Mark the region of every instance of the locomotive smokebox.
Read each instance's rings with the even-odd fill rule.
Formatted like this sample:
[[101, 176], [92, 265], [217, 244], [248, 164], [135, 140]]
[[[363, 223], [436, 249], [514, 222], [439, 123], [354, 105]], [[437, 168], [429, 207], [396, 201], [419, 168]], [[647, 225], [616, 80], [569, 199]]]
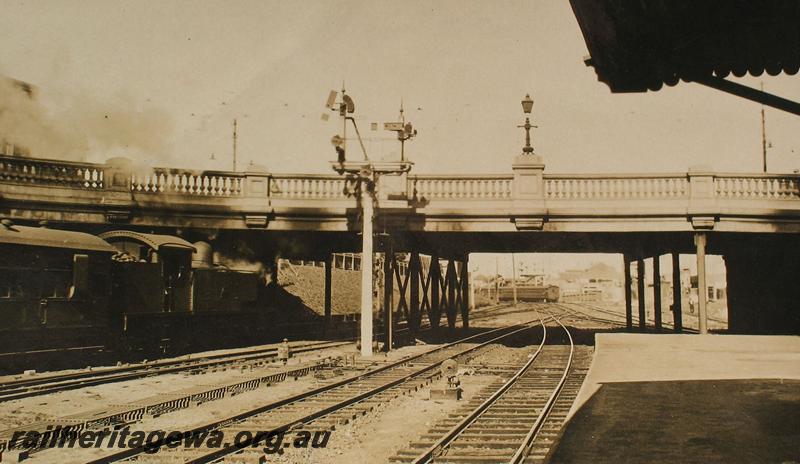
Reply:
[[192, 255], [192, 268], [209, 268], [213, 267], [213, 251], [211, 245], [206, 242], [200, 241], [193, 244], [195, 250]]

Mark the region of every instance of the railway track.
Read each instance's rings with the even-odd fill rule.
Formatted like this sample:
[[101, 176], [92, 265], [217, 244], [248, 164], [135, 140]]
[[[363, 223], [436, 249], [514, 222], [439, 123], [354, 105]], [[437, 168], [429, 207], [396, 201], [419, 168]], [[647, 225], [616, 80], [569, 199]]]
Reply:
[[[581, 315], [586, 319], [611, 324], [617, 326], [626, 327], [625, 315], [594, 305], [583, 303], [559, 303], [556, 305], [568, 310]], [[612, 316], [616, 319], [612, 319], [591, 315], [586, 313], [586, 309], [606, 315]], [[681, 330], [686, 333], [696, 333], [699, 331], [693, 328], [684, 326]], [[661, 324], [666, 329], [674, 329], [674, 325], [666, 321]], [[638, 318], [634, 317], [633, 322], [634, 328], [638, 327]], [[725, 322], [717, 319], [708, 319], [718, 322]]]
[[[279, 346], [237, 351], [233, 353], [220, 354], [197, 357], [182, 357], [176, 360], [168, 360], [117, 367], [93, 371], [84, 371], [11, 380], [0, 384], [0, 402], [14, 400], [103, 384], [131, 380], [146, 377], [187, 371], [215, 369], [233, 365], [244, 365], [267, 362], [277, 359]], [[351, 341], [335, 341], [331, 342], [299, 342], [290, 344], [291, 353], [301, 353], [347, 345]]]
[[[164, 360], [91, 370], [86, 370], [61, 374], [43, 375], [32, 378], [17, 378], [0, 383], [0, 402], [50, 394], [64, 391], [109, 383], [125, 381], [146, 377], [195, 370], [208, 370], [228, 366], [274, 360], [278, 353], [277, 345], [264, 348], [238, 350], [232, 353], [201, 356], [183, 356], [177, 359]], [[353, 342], [355, 337], [341, 340], [313, 342], [298, 342], [290, 344], [291, 353], [301, 353], [347, 345]], [[493, 316], [492, 311], [505, 307], [502, 305], [477, 311], [477, 319]], [[406, 336], [410, 329], [400, 327], [395, 332], [396, 337]], [[430, 330], [429, 325], [424, 325], [420, 331]], [[383, 334], [377, 333], [375, 337], [380, 338]]]
[[[542, 462], [558, 435], [586, 374], [591, 357], [591, 349], [587, 347], [575, 347], [568, 329], [555, 318], [556, 325], [548, 330], [542, 320], [542, 342], [526, 363], [508, 379], [488, 386], [458, 410], [439, 422], [410, 446], [393, 457], [392, 462], [421, 464], [426, 463], [501, 463]], [[548, 344], [547, 336], [555, 339], [566, 344]], [[553, 330], [564, 332], [561, 338], [552, 334]]]
[[256, 436], [246, 437], [234, 443], [232, 438], [243, 431], [270, 431], [289, 430], [298, 427], [332, 430], [337, 424], [344, 423], [401, 394], [421, 387], [439, 376], [438, 366], [447, 359], [477, 355], [483, 349], [499, 340], [529, 329], [531, 321], [480, 333], [392, 363], [386, 363], [374, 369], [268, 404], [259, 405], [253, 409], [195, 427], [187, 431], [193, 435], [214, 430], [222, 433], [227, 438], [223, 446], [190, 448], [184, 447], [170, 448], [162, 445], [157, 454], [147, 454], [144, 447], [123, 450], [89, 462], [104, 463], [131, 460], [145, 462], [183, 462], [198, 463], [215, 462], [231, 455], [234, 461], [254, 459], [264, 455], [261, 447], [253, 447]]

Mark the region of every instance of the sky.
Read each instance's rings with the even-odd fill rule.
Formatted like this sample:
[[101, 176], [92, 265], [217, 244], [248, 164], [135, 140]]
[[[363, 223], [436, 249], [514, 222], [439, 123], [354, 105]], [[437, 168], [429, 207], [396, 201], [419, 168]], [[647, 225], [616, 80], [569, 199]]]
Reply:
[[[252, 161], [274, 172], [327, 172], [335, 154], [329, 141], [340, 129], [336, 116], [327, 122], [320, 119], [328, 92], [344, 85], [356, 103], [356, 117], [373, 159], [395, 157], [400, 146], [386, 131], [370, 132], [370, 122], [395, 121], [402, 98], [407, 118], [420, 133], [405, 149], [419, 173], [507, 173], [523, 142], [521, 100], [527, 92], [533, 97], [534, 148], [544, 157], [548, 172], [679, 172], [700, 164], [722, 171], [758, 171], [760, 167], [760, 105], [695, 84], [682, 83], [653, 93], [613, 94], [582, 61], [588, 52], [568, 2], [524, 0], [486, 1], [168, 1], [36, 1], [0, 0], [0, 73], [32, 83], [52, 125], [73, 121], [62, 133], [87, 132], [85, 160], [100, 161], [113, 156], [128, 156], [146, 164], [222, 169], [231, 169], [232, 121], [238, 119], [238, 168]], [[799, 118], [768, 108], [766, 112], [770, 170], [787, 172], [800, 167]], [[741, 80], [791, 99], [800, 99], [797, 76], [765, 76]], [[105, 139], [127, 123], [133, 128], [116, 145]], [[97, 123], [76, 124], [76, 112]], [[113, 124], [102, 116], [113, 110], [117, 124]]]
[[[205, 169], [232, 169], [232, 120], [238, 120], [238, 169], [254, 163], [274, 172], [331, 172], [328, 162], [336, 157], [329, 139], [341, 129], [335, 114], [327, 122], [320, 119], [329, 90], [345, 87], [356, 103], [356, 118], [372, 159], [396, 158], [400, 146], [390, 133], [370, 130], [370, 123], [396, 120], [401, 100], [407, 117], [419, 134], [405, 146], [416, 173], [508, 173], [524, 142], [521, 100], [528, 92], [533, 98], [533, 144], [550, 173], [683, 172], [693, 166], [707, 166], [722, 172], [758, 172], [761, 168], [760, 105], [696, 84], [683, 83], [653, 93], [613, 94], [582, 61], [589, 52], [567, 1], [518, 0], [360, 1], [240, 1], [0, 0], [0, 73], [36, 85], [37, 99], [26, 120], [28, 134], [38, 141], [52, 137], [58, 143], [42, 144], [34, 156], [100, 161], [124, 155], [140, 164]], [[786, 172], [800, 168], [800, 118], [767, 107], [766, 120], [770, 172]], [[800, 100], [797, 76], [765, 76], [738, 80], [794, 100]], [[0, 119], [0, 133], [19, 121], [4, 122]], [[606, 256], [598, 260], [616, 264], [618, 257]]]

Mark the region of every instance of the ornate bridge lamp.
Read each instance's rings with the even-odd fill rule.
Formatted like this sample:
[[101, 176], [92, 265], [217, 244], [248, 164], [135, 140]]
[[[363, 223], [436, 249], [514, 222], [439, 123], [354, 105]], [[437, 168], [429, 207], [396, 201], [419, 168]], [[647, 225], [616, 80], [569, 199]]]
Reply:
[[342, 102], [337, 106], [332, 102], [335, 98], [334, 91], [329, 99], [329, 108], [340, 113], [343, 120], [343, 131], [346, 130], [346, 121], [351, 121], [355, 129], [364, 157], [364, 161], [346, 161], [346, 138], [335, 134], [331, 141], [337, 152], [337, 161], [331, 162], [332, 167], [338, 174], [346, 176], [346, 194], [360, 199], [362, 223], [361, 312], [360, 335], [362, 356], [369, 357], [373, 355], [373, 228], [375, 205], [380, 184], [380, 177], [386, 175], [398, 175], [409, 172], [414, 163], [405, 160], [380, 162], [371, 161], [368, 157], [354, 118], [348, 115], [354, 113], [354, 104], [352, 99], [342, 90]]
[[517, 126], [517, 127], [526, 129], [526, 143], [523, 149], [523, 154], [534, 154], [534, 150], [530, 142], [530, 128], [537, 128], [539, 126], [531, 125], [530, 121], [529, 116], [526, 116], [531, 114], [534, 101], [527, 93], [525, 97], [521, 102], [523, 110], [526, 115], [525, 124]]

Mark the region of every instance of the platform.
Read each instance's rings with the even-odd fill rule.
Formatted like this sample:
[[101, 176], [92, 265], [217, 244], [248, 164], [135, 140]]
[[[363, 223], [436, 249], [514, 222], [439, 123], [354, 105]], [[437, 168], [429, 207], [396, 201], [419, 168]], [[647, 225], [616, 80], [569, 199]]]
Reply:
[[551, 462], [800, 462], [800, 365], [800, 337], [780, 336], [597, 334], [595, 357], [585, 382], [569, 415], [570, 419], [560, 443], [552, 455]]

